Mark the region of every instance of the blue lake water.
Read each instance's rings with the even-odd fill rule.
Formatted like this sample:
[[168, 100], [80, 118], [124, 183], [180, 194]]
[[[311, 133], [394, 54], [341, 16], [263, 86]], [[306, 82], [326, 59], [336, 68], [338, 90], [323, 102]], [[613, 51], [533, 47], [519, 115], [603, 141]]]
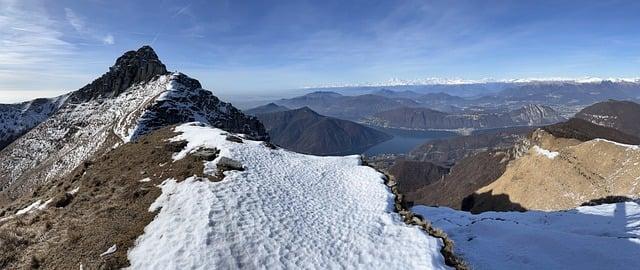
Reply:
[[384, 128], [374, 127], [394, 137], [389, 140], [376, 145], [363, 152], [364, 155], [371, 156], [381, 154], [406, 154], [418, 146], [431, 140], [459, 136], [457, 133], [445, 131], [420, 131]]

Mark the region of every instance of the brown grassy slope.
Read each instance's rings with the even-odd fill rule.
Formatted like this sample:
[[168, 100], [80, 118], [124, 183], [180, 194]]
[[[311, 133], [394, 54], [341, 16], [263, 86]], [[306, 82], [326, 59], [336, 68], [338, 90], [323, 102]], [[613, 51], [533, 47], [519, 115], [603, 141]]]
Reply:
[[478, 190], [478, 193], [489, 193], [493, 195], [503, 194], [508, 195], [511, 201], [518, 204], [527, 209], [546, 210], [557, 210], [573, 208], [591, 200], [611, 196], [640, 197], [640, 189], [638, 185], [640, 179], [640, 151], [630, 149], [607, 142], [594, 140], [585, 142], [569, 139], [557, 138], [544, 131], [537, 131], [533, 136], [534, 143], [547, 150], [559, 152], [558, 156], [552, 159], [537, 153], [532, 147], [526, 155], [510, 162], [504, 174], [494, 182]]
[[[136, 238], [143, 233], [143, 228], [154, 218], [155, 213], [148, 212], [149, 205], [160, 195], [160, 189], [155, 186], [168, 178], [182, 180], [193, 175], [201, 175], [203, 171], [202, 157], [191, 155], [177, 162], [172, 162], [171, 155], [183, 147], [180, 143], [167, 143], [166, 140], [174, 136], [172, 128], [164, 128], [143, 138], [137, 143], [129, 143], [116, 148], [94, 161], [85, 163], [75, 170], [69, 176], [41, 186], [36, 192], [23, 196], [10, 205], [3, 205], [1, 212], [5, 220], [0, 222], [0, 269], [22, 269], [34, 266], [44, 269], [78, 269], [81, 264], [86, 269], [114, 269], [128, 266], [126, 251], [133, 245]], [[53, 197], [53, 201], [46, 209], [18, 216], [13, 215], [17, 210], [25, 207], [38, 199], [45, 201]], [[103, 258], [99, 255], [115, 244], [118, 251]], [[79, 187], [78, 193], [72, 195], [67, 192]], [[151, 178], [150, 182], [139, 182], [145, 178]]]

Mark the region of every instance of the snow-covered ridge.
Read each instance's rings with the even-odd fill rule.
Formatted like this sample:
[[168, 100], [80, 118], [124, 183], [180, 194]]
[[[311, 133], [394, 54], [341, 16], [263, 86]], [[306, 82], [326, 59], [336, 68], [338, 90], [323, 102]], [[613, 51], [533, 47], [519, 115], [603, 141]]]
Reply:
[[472, 79], [450, 78], [445, 78], [429, 77], [431, 78], [415, 79], [411, 80], [394, 78], [381, 82], [347, 83], [335, 83], [323, 84], [312, 86], [305, 86], [300, 88], [307, 89], [334, 88], [363, 87], [405, 86], [434, 85], [464, 85], [477, 84], [500, 83], [526, 84], [537, 83], [551, 83], [555, 82], [578, 83], [600, 83], [606, 81], [617, 83], [640, 83], [640, 78], [616, 78], [582, 77], [578, 78], [564, 77], [529, 78], [509, 79], [499, 79], [487, 78], [474, 80]]
[[300, 154], [281, 149], [271, 149], [260, 142], [245, 139], [240, 143], [226, 140], [227, 132], [204, 125], [185, 124], [175, 128], [180, 134], [172, 140], [186, 140], [188, 145], [173, 158], [179, 159], [200, 148], [214, 148], [221, 151], [215, 160], [205, 163], [205, 172], [213, 173], [217, 163], [224, 158], [242, 163], [243, 171], [226, 171], [224, 180], [217, 182], [192, 177], [180, 182], [169, 178], [161, 185], [162, 194], [151, 207], [151, 211], [159, 209], [158, 215], [147, 227], [128, 254], [132, 269], [183, 269], [187, 268], [208, 269], [224, 268], [273, 269], [293, 268], [300, 269], [447, 269], [440, 253], [441, 241], [428, 235], [418, 227], [406, 225], [398, 214], [393, 213], [393, 196], [383, 181], [382, 175], [371, 168], [362, 165], [359, 156], [335, 157], [320, 157]]
[[413, 211], [429, 219], [433, 225], [442, 229], [455, 241], [456, 253], [464, 257], [473, 269], [638, 269], [640, 262], [640, 219], [640, 205], [636, 202], [621, 203], [579, 207], [571, 210], [553, 212], [531, 211], [522, 213], [516, 212], [487, 212], [476, 215], [443, 207], [435, 207], [417, 206], [412, 208]]

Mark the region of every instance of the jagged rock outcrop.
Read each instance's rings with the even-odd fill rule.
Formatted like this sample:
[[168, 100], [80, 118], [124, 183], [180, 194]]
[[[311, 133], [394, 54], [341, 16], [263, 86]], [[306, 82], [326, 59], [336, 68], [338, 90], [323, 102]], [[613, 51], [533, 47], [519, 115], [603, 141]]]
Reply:
[[350, 121], [333, 118], [321, 115], [306, 107], [289, 111], [261, 114], [257, 115], [258, 119], [264, 124], [271, 137], [272, 142], [286, 148], [297, 152], [318, 155], [335, 155], [358, 154], [372, 146], [390, 138], [390, 136], [382, 132]]
[[165, 66], [159, 59], [154, 50], [149, 46], [144, 46], [136, 51], [128, 51], [116, 60], [114, 66], [110, 67], [108, 72], [104, 74], [99, 78], [71, 94], [69, 98], [69, 102], [74, 103], [79, 103], [89, 101], [98, 98], [111, 98], [117, 96], [136, 83], [147, 82], [156, 76], [167, 74], [167, 70]]

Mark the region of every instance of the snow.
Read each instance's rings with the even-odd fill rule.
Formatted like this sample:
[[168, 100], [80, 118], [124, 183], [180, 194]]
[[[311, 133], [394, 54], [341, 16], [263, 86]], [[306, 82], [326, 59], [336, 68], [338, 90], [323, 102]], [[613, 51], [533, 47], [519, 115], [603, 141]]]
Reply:
[[559, 152], [551, 151], [540, 147], [534, 144], [533, 149], [538, 155], [540, 155], [544, 156], [550, 159], [553, 159], [559, 155]]
[[66, 193], [73, 195], [77, 193], [79, 191], [80, 187], [77, 187], [72, 190]]
[[104, 252], [100, 254], [100, 257], [107, 256], [105, 255], [109, 255], [117, 251], [117, 247], [115, 243], [114, 245], [109, 248]]
[[393, 212], [393, 195], [385, 185], [381, 174], [369, 167], [362, 166], [359, 156], [335, 157], [319, 157], [300, 154], [281, 149], [272, 150], [257, 141], [245, 140], [242, 144], [225, 140], [226, 132], [211, 127], [192, 125], [180, 125], [175, 130], [181, 134], [171, 140], [188, 140], [186, 148], [175, 155], [173, 159], [180, 159], [200, 148], [215, 148], [221, 150], [218, 159], [205, 163], [205, 172], [213, 173], [216, 163], [223, 157], [240, 162], [246, 170], [225, 172], [226, 177], [218, 183], [193, 176], [180, 182], [169, 178], [160, 185], [162, 193], [148, 210], [159, 212], [154, 220], [147, 226], [128, 254], [132, 269], [235, 269], [239, 268], [260, 269], [335, 269], [339, 268], [380, 269], [446, 269], [443, 258], [439, 251], [442, 245], [441, 240], [430, 236], [417, 227], [406, 225], [398, 214]]
[[[32, 171], [37, 167], [37, 174], [21, 180], [28, 181], [46, 182], [69, 172], [100, 150], [112, 145], [104, 145], [114, 134], [122, 139], [128, 136], [127, 130], [134, 125], [138, 115], [155, 96], [164, 90], [170, 76], [161, 76], [145, 84], [135, 84], [117, 97], [100, 100], [95, 100], [78, 104], [66, 104], [50, 117], [14, 142], [12, 146], [4, 150], [5, 154], [0, 157], [0, 183], [6, 186], [13, 185], [13, 181], [20, 178], [26, 171]], [[43, 168], [43, 164], [48, 167]], [[19, 183], [24, 185], [28, 183]]]
[[516, 212], [487, 212], [477, 215], [442, 207], [415, 206], [411, 210], [429, 219], [434, 226], [442, 229], [454, 240], [456, 253], [462, 256], [475, 269], [638, 269], [640, 264], [640, 205], [635, 202], [579, 207], [573, 210], [553, 212], [531, 211], [522, 213]]
[[140, 182], [150, 182], [151, 180], [151, 179], [147, 177], [148, 178], [145, 178], [138, 181]]
[[617, 146], [623, 147], [627, 149], [627, 150], [636, 151], [640, 150], [640, 146], [636, 145], [632, 145], [620, 143], [613, 141], [608, 140], [599, 138], [595, 139], [594, 140], [594, 141], [599, 142], [604, 142], [616, 145]]
[[628, 78], [617, 78], [611, 77], [607, 78], [589, 77], [579, 77], [575, 78], [567, 77], [526, 78], [510, 79], [500, 79], [488, 78], [476, 79], [448, 78], [428, 77], [430, 78], [412, 79], [406, 79], [392, 78], [385, 81], [375, 82], [351, 83], [332, 83], [301, 87], [304, 89], [340, 88], [359, 87], [373, 87], [396, 86], [408, 86], [431, 85], [465, 85], [482, 84], [499, 83], [522, 84], [547, 83], [574, 83], [579, 84], [596, 83], [600, 83], [605, 81], [609, 81], [617, 83], [640, 83], [640, 78], [636, 77]]
[[38, 200], [33, 203], [30, 205], [22, 209], [17, 211], [15, 215], [22, 215], [30, 212], [36, 210], [41, 210], [45, 209], [48, 205], [48, 204], [52, 202], [52, 199], [50, 199], [42, 203], [42, 200]]

